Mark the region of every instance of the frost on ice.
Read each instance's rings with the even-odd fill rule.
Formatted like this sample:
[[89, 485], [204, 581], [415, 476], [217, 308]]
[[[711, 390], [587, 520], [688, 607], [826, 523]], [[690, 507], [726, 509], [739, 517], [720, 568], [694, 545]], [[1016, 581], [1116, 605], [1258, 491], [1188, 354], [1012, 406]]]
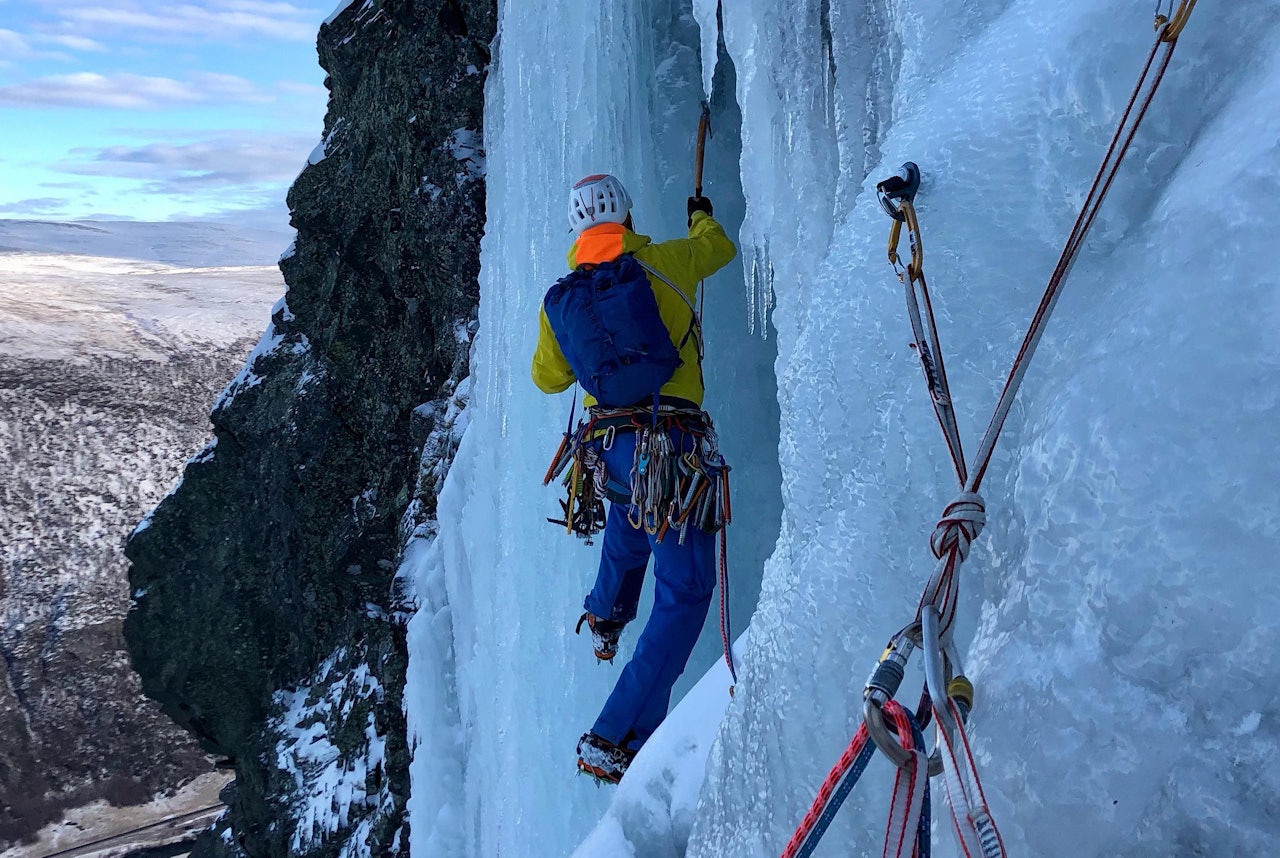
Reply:
[[[707, 68], [714, 3], [587, 4], [536, 0], [500, 4], [503, 27], [486, 96], [487, 212], [469, 424], [439, 498], [439, 531], [419, 548], [420, 636], [411, 639], [410, 718], [417, 726], [412, 830], [441, 855], [568, 855], [587, 838], [584, 854], [735, 856], [778, 855], [856, 726], [863, 680], [889, 636], [909, 620], [931, 565], [926, 538], [955, 487], [913, 353], [899, 284], [883, 256], [888, 222], [874, 200], [873, 184], [910, 158], [925, 171], [918, 207], [961, 432], [973, 447], [1151, 43], [1150, 9], [1089, 0], [1075, 4], [809, 1], [723, 3], [724, 50], [714, 73]], [[978, 692], [972, 734], [986, 792], [1011, 854], [1058, 856], [1267, 854], [1272, 847], [1280, 733], [1271, 694], [1280, 594], [1269, 572], [1280, 549], [1276, 305], [1269, 250], [1280, 236], [1280, 55], [1280, 7], [1256, 0], [1193, 15], [1166, 78], [1059, 303], [985, 484], [988, 527], [963, 571], [958, 642]], [[538, 486], [569, 404], [534, 392], [526, 377], [541, 294], [564, 269], [563, 188], [583, 174], [606, 169], [623, 177], [636, 201], [637, 227], [660, 238], [680, 233], [692, 182], [691, 139], [706, 88], [717, 117], [741, 110], [740, 142], [723, 122], [709, 151], [710, 169], [731, 150], [730, 170], [707, 184], [719, 217], [737, 231], [744, 260], [740, 280], [708, 283], [708, 314], [739, 303], [744, 311], [708, 332], [708, 390], [716, 417], [739, 401], [780, 411], [781, 434], [767, 438], [768, 417], [719, 419], [722, 440], [746, 445], [735, 466], [768, 461], [780, 470], [735, 481], [735, 507], [779, 491], [781, 516], [744, 514], [768, 558], [734, 566], [735, 581], [760, 584], [733, 701], [678, 708], [618, 790], [598, 790], [574, 777], [572, 749], [615, 678], [589, 661], [570, 627], [598, 556], [545, 526]], [[889, 772], [875, 762], [826, 837], [849, 854], [874, 854], [883, 828]], [[772, 326], [777, 353], [758, 370], [742, 358]], [[957, 855], [945, 825], [936, 825], [934, 855]], [[545, 46], [545, 21], [560, 26], [558, 50]]]

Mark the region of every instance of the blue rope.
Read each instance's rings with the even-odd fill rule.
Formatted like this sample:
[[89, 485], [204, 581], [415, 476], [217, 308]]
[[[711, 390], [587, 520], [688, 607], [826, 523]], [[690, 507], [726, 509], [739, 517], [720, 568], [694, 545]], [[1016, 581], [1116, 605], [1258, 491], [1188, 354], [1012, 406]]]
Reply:
[[[809, 858], [852, 789], [865, 771], [876, 749], [874, 742], [869, 740], [842, 780], [797, 854], [797, 858]], [[917, 831], [917, 858], [931, 858], [931, 809], [930, 782], [926, 779], [921, 811]], [[909, 710], [905, 710], [910, 723], [915, 747], [925, 748], [923, 735], [915, 717]]]
[[797, 854], [797, 858], [808, 858], [813, 852], [839, 809], [860, 777], [865, 771], [876, 749], [874, 742], [868, 739], [866, 744], [841, 782]]

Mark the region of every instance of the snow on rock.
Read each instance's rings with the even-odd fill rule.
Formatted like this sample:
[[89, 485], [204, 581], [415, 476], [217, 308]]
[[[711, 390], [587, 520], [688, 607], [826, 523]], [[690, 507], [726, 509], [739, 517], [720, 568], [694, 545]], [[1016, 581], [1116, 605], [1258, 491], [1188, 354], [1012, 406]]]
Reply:
[[483, 140], [480, 132], [470, 129], [456, 129], [445, 144], [454, 158], [461, 163], [464, 171], [456, 176], [458, 184], [483, 178], [486, 172], [486, 160]]
[[[345, 123], [345, 117], [339, 117], [322, 137], [307, 158], [306, 166], [313, 166], [322, 162], [331, 154], [330, 145], [336, 145], [336, 140]], [[293, 256], [294, 245], [288, 250], [281, 260]]]
[[214, 405], [214, 411], [228, 406], [235, 396], [262, 383], [263, 377], [255, 372], [254, 368], [258, 360], [274, 353], [285, 340], [284, 335], [277, 332], [274, 323], [269, 323], [265, 331], [257, 344], [246, 359], [245, 364], [220, 395]]
[[[331, 25], [346, 9], [352, 5], [355, 0], [341, 0], [334, 10], [323, 22], [326, 25]], [[364, 4], [361, 10], [362, 12], [373, 5], [372, 0], [365, 0]]]
[[382, 698], [382, 687], [363, 662], [345, 673], [336, 667], [347, 658], [341, 650], [324, 662], [305, 687], [277, 692], [273, 702], [283, 712], [269, 727], [277, 735], [276, 750], [278, 768], [293, 778], [294, 788], [291, 798], [294, 831], [290, 850], [301, 855], [351, 825], [358, 807], [362, 819], [350, 833], [344, 833], [345, 844], [338, 855], [353, 857], [363, 855], [369, 829], [376, 817], [363, 811], [369, 806], [386, 810], [392, 803], [383, 769], [385, 765], [385, 738], [377, 732], [374, 711], [369, 710], [361, 742], [354, 747], [340, 747], [328, 733], [328, 725], [338, 719], [347, 719], [355, 706]]

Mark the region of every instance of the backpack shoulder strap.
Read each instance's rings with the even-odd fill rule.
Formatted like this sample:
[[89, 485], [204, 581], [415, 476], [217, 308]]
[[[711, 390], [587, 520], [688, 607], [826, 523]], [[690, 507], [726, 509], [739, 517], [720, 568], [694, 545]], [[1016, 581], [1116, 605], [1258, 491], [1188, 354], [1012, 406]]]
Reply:
[[684, 292], [667, 277], [658, 270], [641, 260], [633, 256], [632, 258], [649, 274], [655, 277], [668, 286], [674, 291], [689, 308], [696, 318], [696, 309], [693, 303]]
[[696, 342], [699, 361], [704, 357], [703, 337], [696, 307], [686, 294], [666, 276], [655, 268], [636, 257], [632, 254], [632, 257], [644, 271], [664, 283], [679, 296], [689, 309], [691, 314], [690, 327], [677, 347], [681, 351], [691, 335], [696, 334]]

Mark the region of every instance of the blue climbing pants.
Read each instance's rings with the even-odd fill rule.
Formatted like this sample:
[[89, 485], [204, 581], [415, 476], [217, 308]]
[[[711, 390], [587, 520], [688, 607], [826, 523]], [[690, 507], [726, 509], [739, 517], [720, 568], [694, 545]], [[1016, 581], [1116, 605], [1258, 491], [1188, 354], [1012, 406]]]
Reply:
[[[602, 543], [602, 555], [595, 585], [584, 601], [584, 608], [598, 618], [627, 622], [634, 620], [650, 554], [654, 557], [655, 600], [652, 612], [639, 638], [633, 656], [623, 669], [591, 732], [619, 745], [626, 739], [632, 749], [638, 749], [666, 717], [673, 685], [682, 672], [702, 629], [716, 584], [715, 537], [694, 526], [688, 527], [683, 545], [679, 544], [678, 533], [670, 530], [661, 543], [643, 529], [633, 528], [627, 518], [629, 504], [610, 503]], [[601, 454], [614, 482], [628, 483], [637, 439], [636, 433], [618, 433], [611, 449]], [[693, 439], [677, 428], [669, 430], [676, 450], [693, 449]]]

